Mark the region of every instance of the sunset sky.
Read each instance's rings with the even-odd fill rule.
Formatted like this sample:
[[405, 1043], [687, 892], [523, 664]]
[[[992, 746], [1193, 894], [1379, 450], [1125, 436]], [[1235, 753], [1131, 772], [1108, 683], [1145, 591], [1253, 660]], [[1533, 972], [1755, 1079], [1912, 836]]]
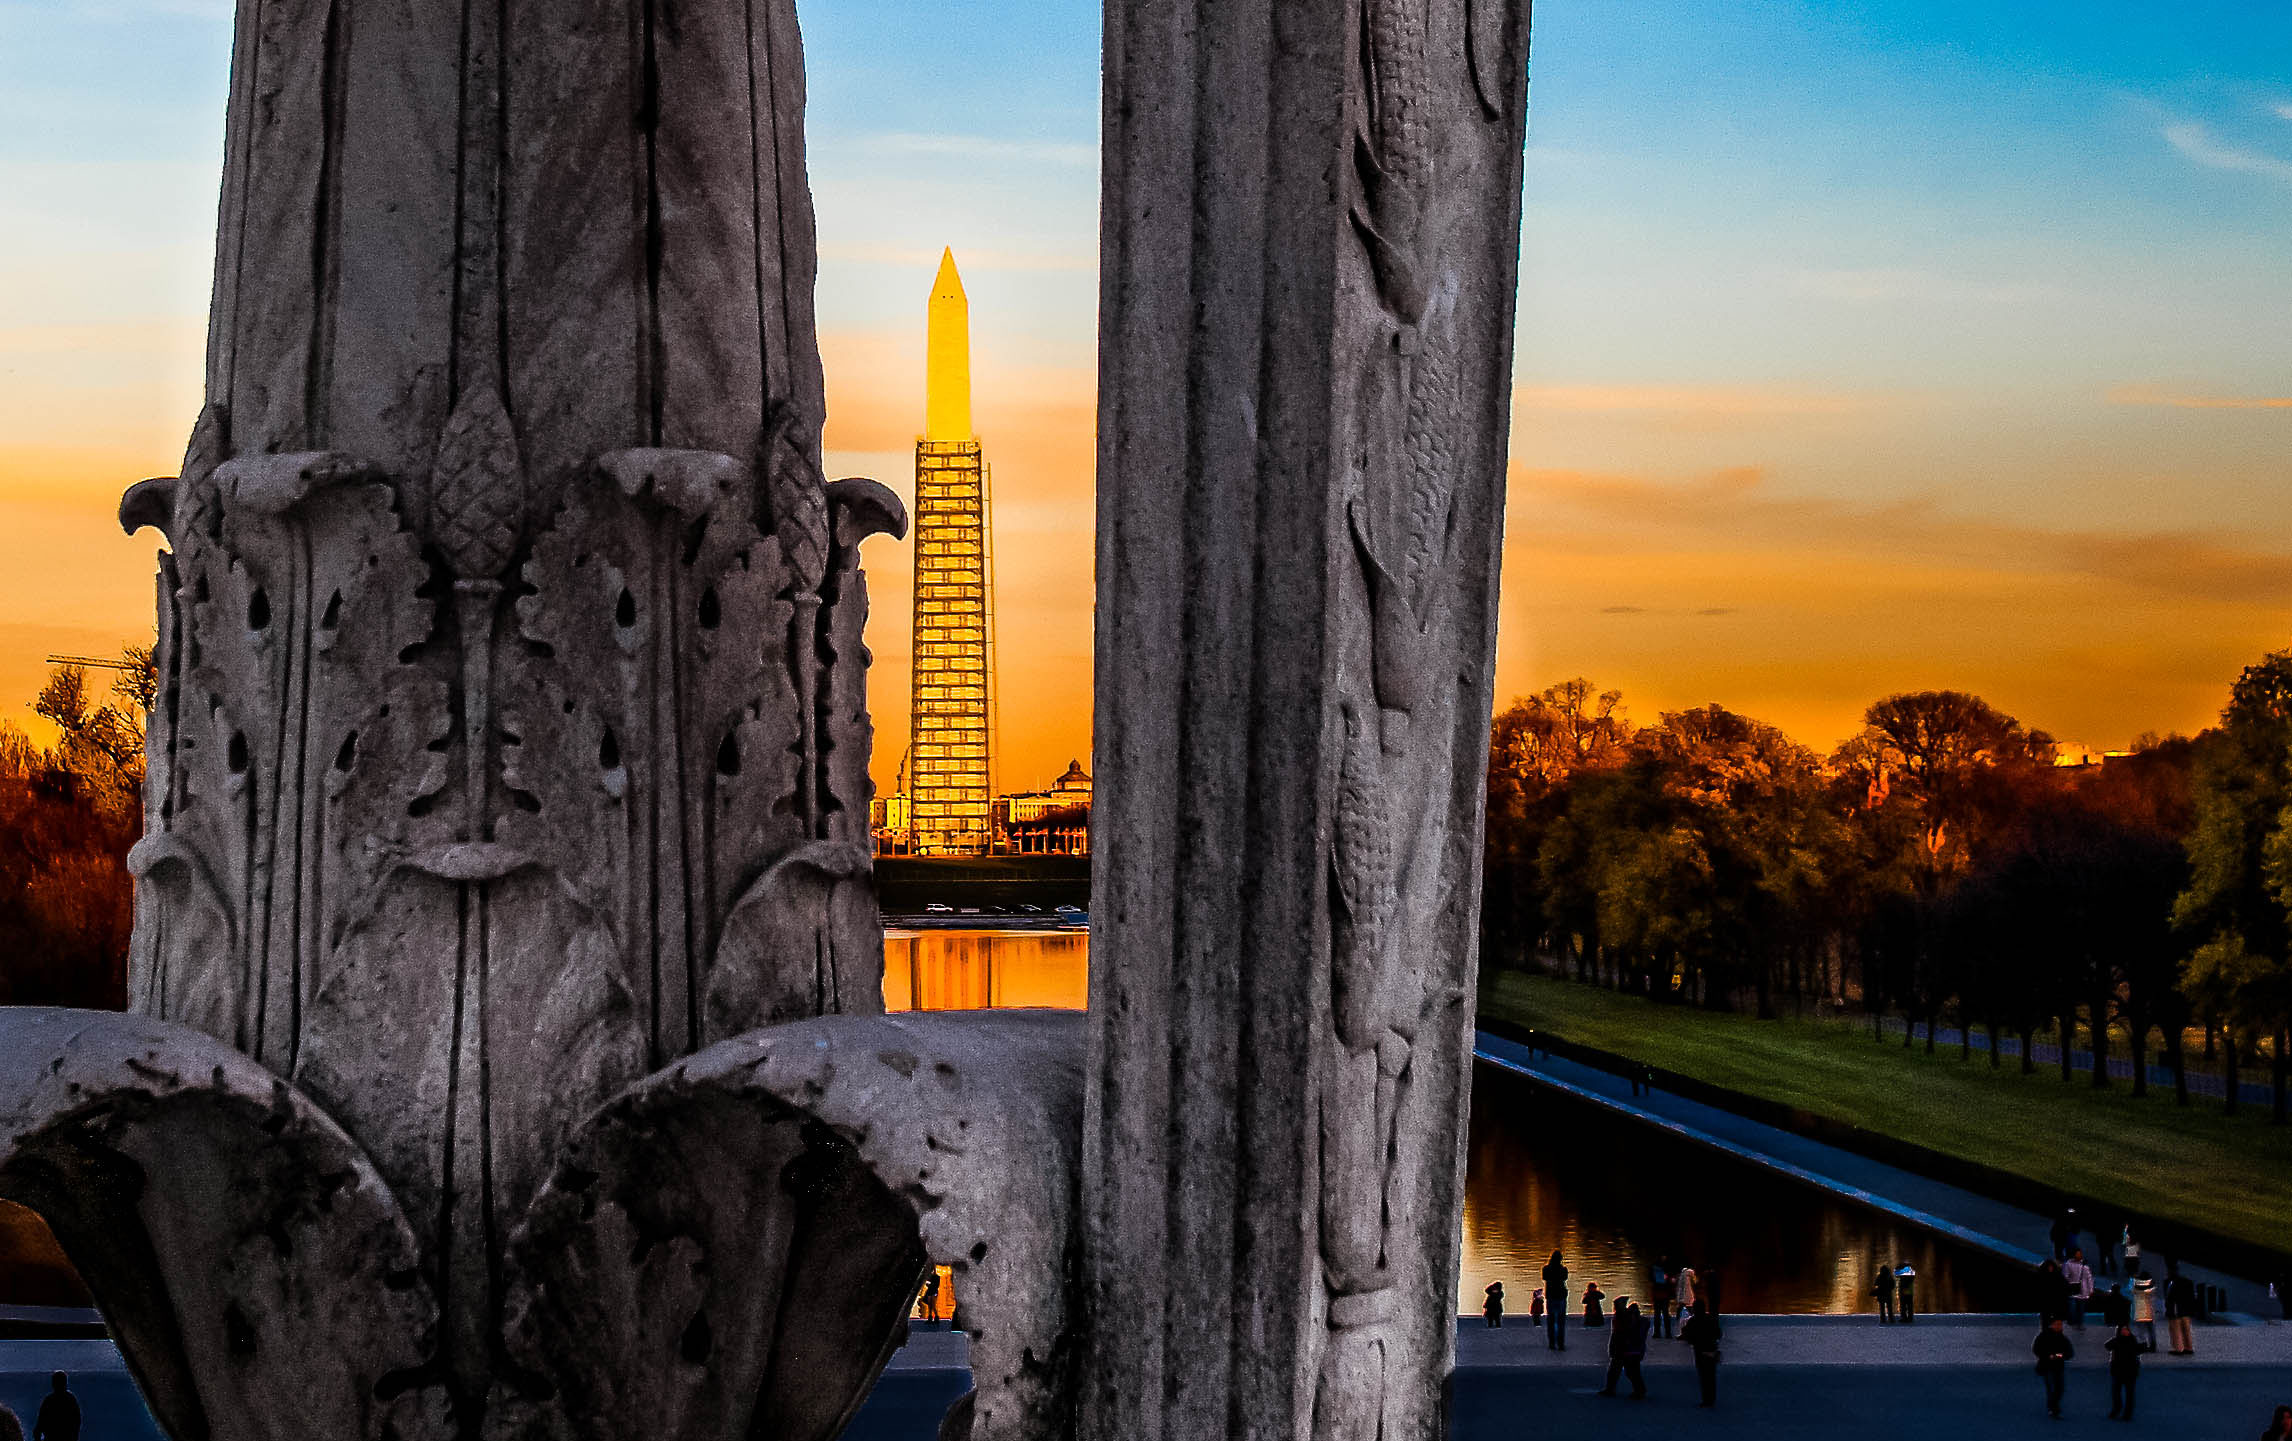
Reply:
[[[1717, 700], [1828, 747], [1879, 693], [1941, 685], [1974, 689], [2032, 724], [2095, 747], [2208, 722], [2240, 664], [2292, 641], [2292, 7], [2270, 3], [1759, 3], [1755, 0], [1546, 0], [1537, 7], [1499, 699], [1581, 672], [1624, 690], [1634, 718]], [[1036, 788], [1089, 747], [1098, 10], [1017, 0], [848, 0], [802, 6], [812, 73], [811, 158], [823, 249], [819, 311], [830, 386], [829, 469], [908, 487], [922, 415], [923, 307], [942, 245], [955, 248], [971, 298], [977, 423], [994, 468], [1004, 788]], [[0, 714], [22, 719], [48, 650], [109, 650], [150, 630], [153, 539], [122, 539], [109, 517], [126, 482], [175, 469], [197, 403], [230, 34], [221, 0], [0, 0], [0, 693]], [[871, 541], [880, 778], [889, 780], [905, 738], [907, 558], [902, 546]]]

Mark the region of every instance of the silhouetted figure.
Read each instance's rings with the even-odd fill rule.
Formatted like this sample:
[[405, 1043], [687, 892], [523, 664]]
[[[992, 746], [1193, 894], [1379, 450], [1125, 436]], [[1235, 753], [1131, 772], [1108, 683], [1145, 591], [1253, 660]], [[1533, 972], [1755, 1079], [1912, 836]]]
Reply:
[[1872, 1281], [1871, 1292], [1876, 1300], [1880, 1323], [1885, 1325], [1895, 1320], [1896, 1278], [1891, 1268], [1882, 1264], [1877, 1267]]
[[81, 1432], [82, 1418], [80, 1405], [68, 1388], [68, 1378], [66, 1372], [58, 1371], [52, 1374], [52, 1388], [50, 1394], [44, 1398], [36, 1416], [33, 1441], [78, 1441]]
[[1587, 1328], [1599, 1328], [1607, 1324], [1604, 1309], [1604, 1293], [1596, 1281], [1587, 1282], [1583, 1295], [1582, 1310], [1582, 1324]]
[[1717, 1394], [1717, 1371], [1720, 1360], [1720, 1342], [1723, 1332], [1714, 1308], [1699, 1303], [1690, 1312], [1680, 1329], [1681, 1339], [1690, 1345], [1694, 1356], [1701, 1398], [1698, 1404], [1702, 1407], [1715, 1407]]
[[2135, 1395], [2141, 1366], [2142, 1343], [2133, 1335], [2129, 1325], [2120, 1325], [2104, 1347], [2108, 1351], [2111, 1401], [2108, 1418], [2131, 1422], [2134, 1416]]
[[1904, 1261], [1896, 1270], [1897, 1301], [1900, 1322], [1904, 1324], [1913, 1324], [1916, 1318], [1915, 1290], [1917, 1273], [1912, 1265]]
[[2260, 1437], [2260, 1441], [2292, 1441], [2292, 1405], [2280, 1405], [2275, 1408], [2270, 1424]]
[[1547, 1321], [1547, 1310], [1545, 1292], [1541, 1286], [1532, 1290], [1530, 1318], [1532, 1328], [1545, 1328]]
[[1614, 1397], [1619, 1377], [1630, 1379], [1634, 1399], [1645, 1399], [1647, 1391], [1642, 1372], [1642, 1362], [1646, 1352], [1648, 1325], [1638, 1306], [1627, 1303], [1629, 1298], [1618, 1298], [1627, 1304], [1619, 1304], [1609, 1347], [1609, 1364], [1605, 1384], [1599, 1394]]
[[2062, 1329], [2062, 1317], [2048, 1318], [2032, 1344], [2031, 1350], [2036, 1359], [2036, 1370], [2043, 1384], [2048, 1414], [2055, 1418], [2061, 1417], [2066, 1365], [2075, 1351]]
[[1490, 1283], [1484, 1290], [1484, 1304], [1483, 1311], [1485, 1327], [1492, 1329], [1501, 1327], [1504, 1311], [1504, 1290], [1501, 1280]]
[[924, 1320], [934, 1324], [939, 1320], [938, 1306], [941, 1284], [937, 1268], [933, 1267], [927, 1272], [921, 1287], [920, 1304]]
[[12, 1410], [0, 1404], [0, 1441], [25, 1441], [21, 1421]]
[[1650, 1316], [1651, 1334], [1657, 1337], [1670, 1337], [1674, 1332], [1673, 1307], [1677, 1289], [1676, 1277], [1669, 1257], [1665, 1257], [1651, 1268], [1651, 1312]]
[[2196, 1309], [2195, 1285], [2179, 1271], [2176, 1262], [2168, 1258], [2166, 1280], [2164, 1290], [2165, 1312], [2172, 1344], [2170, 1354], [2185, 1356], [2194, 1354], [2192, 1319]]
[[1548, 1349], [1564, 1351], [1566, 1347], [1567, 1287], [1568, 1270], [1563, 1263], [1562, 1252], [1555, 1250], [1541, 1273], [1545, 1286], [1549, 1308], [1546, 1325]]
[[2065, 1304], [2068, 1291], [2060, 1263], [2049, 1257], [2039, 1268], [2035, 1294], [2036, 1309], [2042, 1322], [2065, 1317]]

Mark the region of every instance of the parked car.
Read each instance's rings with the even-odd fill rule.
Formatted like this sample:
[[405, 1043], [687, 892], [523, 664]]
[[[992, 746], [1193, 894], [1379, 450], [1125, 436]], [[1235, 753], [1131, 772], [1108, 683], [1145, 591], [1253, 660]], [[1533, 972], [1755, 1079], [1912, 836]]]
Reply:
[[930, 902], [925, 905], [924, 910], [926, 914], [954, 914], [954, 908], [944, 903]]

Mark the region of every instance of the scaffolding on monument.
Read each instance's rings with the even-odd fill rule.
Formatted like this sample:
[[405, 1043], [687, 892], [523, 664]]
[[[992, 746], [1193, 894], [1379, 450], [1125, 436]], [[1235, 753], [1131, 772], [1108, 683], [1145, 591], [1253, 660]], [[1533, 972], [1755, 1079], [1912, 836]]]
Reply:
[[974, 854], [986, 850], [992, 781], [992, 609], [988, 471], [979, 442], [924, 440], [917, 444], [914, 619], [912, 690], [913, 733], [908, 778], [912, 851], [917, 854]]

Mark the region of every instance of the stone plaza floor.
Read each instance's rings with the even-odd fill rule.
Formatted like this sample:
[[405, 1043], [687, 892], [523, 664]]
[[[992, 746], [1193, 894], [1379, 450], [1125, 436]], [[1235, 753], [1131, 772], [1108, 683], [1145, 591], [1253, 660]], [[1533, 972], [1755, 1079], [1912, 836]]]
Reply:
[[[1491, 1332], [1474, 1317], [1459, 1325], [1454, 1441], [1513, 1441], [1517, 1438], [1636, 1441], [1640, 1438], [1852, 1438], [1856, 1441], [1972, 1441], [2082, 1432], [2188, 1441], [2252, 1441], [2276, 1404], [2292, 1403], [2292, 1324], [2249, 1319], [2198, 1328], [2196, 1358], [2151, 1357], [2144, 1369], [2133, 1426], [2106, 1424], [2108, 1388], [2099, 1345], [2107, 1334], [2097, 1323], [2076, 1334], [2064, 1422], [2048, 1421], [2026, 1348], [2036, 1328], [2029, 1318], [1934, 1316], [1906, 1329], [1849, 1317], [1743, 1317], [1729, 1320], [1719, 1409], [1700, 1410], [1688, 1350], [1676, 1341], [1651, 1342], [1648, 1400], [1600, 1397], [1607, 1333], [1574, 1331], [1566, 1354], [1547, 1351], [1541, 1333], [1518, 1321]], [[67, 1370], [88, 1417], [83, 1441], [158, 1441], [112, 1345], [100, 1340], [0, 1341], [0, 1399], [29, 1425], [52, 1369]], [[845, 1441], [935, 1441], [939, 1416], [968, 1386], [963, 1335], [919, 1328], [880, 1381]]]

